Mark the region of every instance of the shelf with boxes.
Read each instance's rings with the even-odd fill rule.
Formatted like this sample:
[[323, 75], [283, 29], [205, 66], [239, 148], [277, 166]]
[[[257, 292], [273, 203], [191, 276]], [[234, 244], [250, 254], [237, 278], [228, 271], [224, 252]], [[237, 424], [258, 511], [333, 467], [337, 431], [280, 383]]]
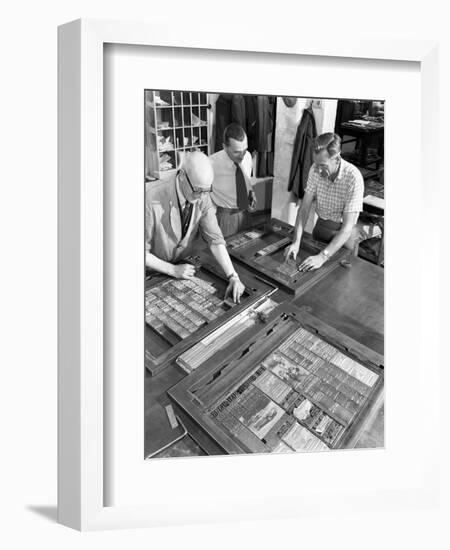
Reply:
[[161, 91], [145, 90], [145, 164], [146, 178], [160, 178], [180, 168], [184, 153], [198, 149], [208, 155], [209, 132], [208, 128], [209, 112], [208, 94], [201, 92]]

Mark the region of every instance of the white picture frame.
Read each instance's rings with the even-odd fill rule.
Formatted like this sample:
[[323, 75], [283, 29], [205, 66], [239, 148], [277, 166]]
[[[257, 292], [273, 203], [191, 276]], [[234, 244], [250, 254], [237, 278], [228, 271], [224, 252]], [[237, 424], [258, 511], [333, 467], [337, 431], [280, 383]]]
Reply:
[[[286, 56], [311, 56], [311, 61], [324, 57], [419, 63], [422, 94], [420, 100], [422, 156], [421, 182], [430, 194], [437, 193], [436, 161], [437, 137], [435, 133], [438, 117], [437, 87], [438, 69], [437, 44], [431, 41], [372, 39], [319, 38], [311, 34], [277, 36], [268, 46], [267, 38], [252, 30], [231, 40], [227, 32], [214, 28], [195, 36], [179, 22], [172, 25], [170, 34], [160, 21], [152, 23], [91, 20], [79, 20], [60, 27], [58, 37], [59, 134], [58, 149], [58, 271], [59, 296], [58, 325], [58, 522], [76, 529], [87, 530], [150, 526], [214, 520], [214, 514], [208, 516], [193, 496], [187, 519], [169, 509], [159, 509], [147, 505], [105, 506], [105, 495], [108, 491], [104, 474], [104, 393], [107, 389], [104, 385], [104, 287], [106, 274], [104, 270], [104, 226], [103, 153], [104, 45], [113, 44], [205, 49], [213, 59], [217, 50], [236, 50], [250, 55], [275, 54]], [[390, 506], [399, 507], [410, 501], [435, 502], [439, 478], [432, 474], [420, 477], [420, 483], [394, 493]], [[254, 509], [248, 501], [236, 497], [236, 510], [225, 519], [257, 519], [266, 515]], [[436, 288], [420, 305], [422, 314], [437, 319], [438, 303]], [[424, 224], [422, 239], [437, 242], [432, 223]], [[299, 515], [308, 510], [306, 504], [294, 509], [281, 508], [280, 516]], [[437, 354], [430, 359], [430, 375], [436, 381], [438, 374]], [[434, 284], [433, 276], [423, 270], [419, 287]], [[421, 466], [426, 471], [431, 464], [434, 449], [432, 444]], [[432, 247], [430, 261], [437, 258], [438, 250]], [[173, 468], [183, 469], [184, 462], [174, 463]], [[429, 414], [438, 414], [435, 406]]]

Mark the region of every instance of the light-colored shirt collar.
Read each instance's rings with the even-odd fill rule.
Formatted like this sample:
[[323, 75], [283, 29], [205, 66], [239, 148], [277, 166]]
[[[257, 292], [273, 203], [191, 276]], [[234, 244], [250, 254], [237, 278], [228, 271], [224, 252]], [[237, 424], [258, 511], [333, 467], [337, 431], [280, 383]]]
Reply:
[[236, 164], [242, 165], [241, 164], [243, 163], [235, 163], [229, 156], [225, 149], [223, 149], [224, 158], [226, 159], [226, 162], [228, 162], [230, 166], [236, 166]]
[[343, 166], [345, 161], [341, 158], [340, 161], [338, 172], [335, 179], [334, 178], [335, 183], [337, 180], [341, 180], [343, 177], [343, 172], [344, 166]]
[[341, 158], [339, 167], [338, 172], [334, 180], [329, 177], [324, 178], [330, 186], [342, 179], [344, 175], [343, 172], [344, 167], [343, 165], [345, 161]]

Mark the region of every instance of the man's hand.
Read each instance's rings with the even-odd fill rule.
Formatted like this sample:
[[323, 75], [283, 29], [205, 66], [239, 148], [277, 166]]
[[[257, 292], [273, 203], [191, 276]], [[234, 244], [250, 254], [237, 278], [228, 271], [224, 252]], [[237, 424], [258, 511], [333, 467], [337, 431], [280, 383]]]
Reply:
[[284, 251], [284, 255], [285, 261], [289, 260], [290, 259], [296, 259], [300, 245], [295, 243], [291, 243], [290, 245], [286, 247]]
[[322, 254], [318, 254], [313, 256], [310, 256], [307, 258], [299, 265], [298, 270], [302, 272], [307, 271], [315, 270], [319, 268], [324, 264], [325, 260], [325, 259]]
[[195, 273], [195, 268], [193, 265], [189, 264], [181, 264], [177, 265], [173, 265], [173, 269], [171, 274], [174, 278], [181, 279], [191, 279], [194, 277]]
[[231, 296], [234, 302], [240, 304], [240, 299], [245, 289], [245, 287], [238, 277], [232, 277], [228, 285], [226, 290], [224, 300]]
[[256, 207], [257, 201], [256, 197], [256, 193], [252, 190], [250, 190], [248, 195], [249, 205], [248, 210], [250, 211], [254, 211]]

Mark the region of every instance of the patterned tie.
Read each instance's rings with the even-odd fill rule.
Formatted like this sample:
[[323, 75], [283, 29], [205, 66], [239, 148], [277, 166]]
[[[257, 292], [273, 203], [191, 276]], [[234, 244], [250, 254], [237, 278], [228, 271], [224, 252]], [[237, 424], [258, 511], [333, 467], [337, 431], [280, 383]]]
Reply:
[[247, 210], [249, 206], [249, 203], [247, 189], [245, 178], [241, 168], [239, 164], [235, 163], [236, 169], [236, 188], [237, 208], [241, 210]]
[[181, 216], [182, 234], [182, 238], [184, 238], [187, 232], [191, 218], [194, 204], [187, 201], [186, 202]]

